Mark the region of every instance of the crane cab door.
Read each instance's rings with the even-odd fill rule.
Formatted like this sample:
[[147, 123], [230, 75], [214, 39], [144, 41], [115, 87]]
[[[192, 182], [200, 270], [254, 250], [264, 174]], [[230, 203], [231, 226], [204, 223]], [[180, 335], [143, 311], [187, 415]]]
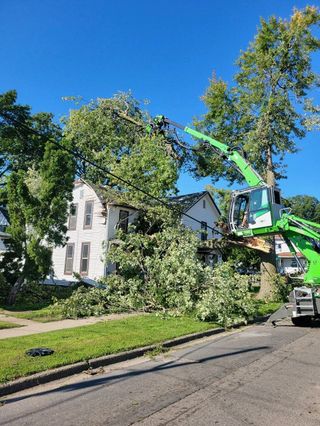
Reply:
[[264, 186], [264, 187], [249, 188], [245, 190], [233, 192], [229, 216], [229, 221], [230, 229], [240, 235], [245, 234], [244, 230], [249, 230], [265, 228], [271, 228], [280, 217], [280, 210], [282, 207], [280, 203], [280, 194], [278, 190], [271, 187]]

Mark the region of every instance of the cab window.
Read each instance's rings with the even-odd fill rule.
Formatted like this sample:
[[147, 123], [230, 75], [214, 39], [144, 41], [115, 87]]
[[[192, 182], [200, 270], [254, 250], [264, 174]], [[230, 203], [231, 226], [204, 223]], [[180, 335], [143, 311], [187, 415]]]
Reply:
[[249, 198], [247, 194], [242, 194], [237, 197], [234, 212], [234, 217], [236, 225], [239, 226], [245, 227], [247, 224], [247, 210], [249, 202]]
[[268, 196], [268, 192], [266, 188], [262, 189], [259, 189], [252, 192], [250, 198], [250, 213], [253, 212], [263, 209], [267, 208], [269, 207]]

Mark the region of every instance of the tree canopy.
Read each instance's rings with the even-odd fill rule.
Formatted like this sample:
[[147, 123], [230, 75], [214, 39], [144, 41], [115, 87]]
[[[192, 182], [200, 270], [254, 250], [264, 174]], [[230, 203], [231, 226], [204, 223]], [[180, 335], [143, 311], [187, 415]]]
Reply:
[[66, 229], [65, 225], [68, 211], [68, 205], [72, 197], [72, 188], [75, 170], [73, 160], [66, 152], [61, 150], [57, 144], [64, 145], [59, 127], [53, 123], [51, 114], [43, 113], [32, 115], [30, 106], [16, 104], [17, 96], [16, 92], [13, 91], [0, 95], [0, 143], [1, 177], [0, 204], [4, 204], [8, 210], [10, 221], [8, 232], [10, 236], [8, 250], [0, 261], [0, 270], [13, 285], [9, 302], [13, 302], [16, 294], [25, 280], [36, 280], [43, 279], [49, 273], [51, 266], [51, 247], [64, 244]]
[[[74, 149], [114, 174], [155, 196], [162, 197], [175, 193], [179, 170], [184, 160], [183, 156], [169, 140], [160, 134], [147, 134], [149, 114], [140, 103], [129, 94], [121, 93], [110, 99], [98, 99], [83, 105], [78, 109], [71, 110], [69, 117], [65, 118], [64, 138], [71, 144]], [[110, 174], [98, 170], [94, 167], [78, 162], [78, 172], [80, 176], [97, 184], [107, 185], [118, 190], [124, 200], [133, 203], [149, 203], [150, 199]]]
[[[312, 103], [311, 90], [320, 86], [319, 74], [312, 70], [312, 54], [320, 49], [320, 41], [313, 33], [313, 27], [319, 25], [320, 19], [319, 9], [309, 6], [301, 10], [294, 10], [292, 16], [287, 20], [272, 16], [269, 20], [261, 19], [257, 34], [246, 50], [242, 51], [237, 61], [238, 71], [234, 77], [235, 84], [230, 88], [223, 80], [213, 76], [203, 99], [208, 110], [204, 117], [196, 122], [197, 127], [219, 140], [224, 141], [232, 147], [241, 147], [256, 170], [272, 185], [278, 180], [285, 177], [285, 167], [284, 158], [286, 154], [297, 152], [296, 140], [303, 138], [308, 130], [319, 123], [320, 108]], [[212, 176], [213, 181], [224, 178], [231, 182], [243, 180], [236, 170], [224, 164], [219, 156], [214, 154], [210, 148], [204, 147], [198, 161], [197, 174], [201, 176]]]
[[319, 223], [320, 223], [320, 203], [318, 199], [314, 197], [307, 195], [298, 195], [296, 196], [290, 197], [285, 200], [286, 206], [291, 207], [293, 214], [305, 219]]

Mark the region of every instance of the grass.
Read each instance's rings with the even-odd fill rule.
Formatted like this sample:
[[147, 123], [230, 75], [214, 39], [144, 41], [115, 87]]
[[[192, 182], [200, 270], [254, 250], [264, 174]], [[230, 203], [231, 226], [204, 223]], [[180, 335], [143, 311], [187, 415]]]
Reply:
[[65, 318], [57, 311], [56, 312], [51, 309], [50, 306], [43, 307], [38, 309], [28, 310], [21, 309], [21, 307], [12, 307], [2, 306], [0, 309], [0, 313], [5, 313], [14, 317], [19, 318], [37, 321], [40, 322], [47, 322], [60, 320]]
[[4, 329], [8, 329], [13, 328], [21, 327], [22, 325], [9, 322], [1, 321], [0, 322], [0, 330]]
[[[214, 328], [216, 324], [205, 322], [201, 322], [191, 317], [171, 317], [163, 319], [155, 314], [151, 314], [98, 323], [93, 325], [21, 337], [4, 339], [0, 341], [0, 384], [14, 379], [49, 369], [96, 357], [119, 352], [155, 343], [160, 344], [165, 340], [184, 335]], [[34, 347], [48, 347], [56, 351], [53, 355], [33, 358], [25, 355], [25, 351]]]
[[266, 302], [261, 301], [257, 302], [257, 308], [256, 315], [259, 316], [264, 316], [268, 314], [270, 314], [278, 310], [283, 304], [283, 302]]
[[45, 322], [56, 321], [64, 319], [62, 315], [58, 312], [53, 311], [50, 307], [47, 307], [36, 310], [33, 310], [21, 312], [18, 312], [12, 311], [12, 316], [19, 318], [32, 320], [40, 322]]

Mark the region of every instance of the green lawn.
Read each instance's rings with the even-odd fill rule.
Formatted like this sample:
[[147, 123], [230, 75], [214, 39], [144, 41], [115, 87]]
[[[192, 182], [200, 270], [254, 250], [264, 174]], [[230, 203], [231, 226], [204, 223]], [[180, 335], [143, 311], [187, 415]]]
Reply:
[[60, 320], [65, 318], [56, 310], [55, 312], [49, 307], [51, 306], [37, 307], [32, 309], [28, 309], [25, 307], [20, 305], [11, 307], [2, 305], [0, 307], [0, 313], [4, 313], [12, 316], [18, 318], [27, 319], [36, 321], [41, 322], [47, 322]]
[[[191, 317], [171, 317], [164, 319], [154, 314], [131, 317], [126, 319], [101, 322], [93, 325], [21, 337], [4, 339], [0, 341], [0, 382], [3, 383], [16, 378], [60, 366], [97, 357], [164, 341], [179, 336], [210, 329], [217, 326], [212, 323], [201, 322]], [[48, 347], [56, 351], [53, 355], [33, 358], [25, 355], [25, 351], [34, 347]]]
[[39, 309], [20, 312], [14, 311], [11, 312], [12, 316], [19, 318], [27, 319], [36, 321], [41, 322], [46, 322], [55, 321], [63, 319], [63, 316], [57, 312], [53, 312], [50, 308], [51, 307], [46, 307]]
[[4, 321], [0, 321], [0, 330], [5, 329], [20, 327], [23, 325], [17, 324], [16, 324]]
[[256, 315], [259, 316], [264, 316], [268, 314], [270, 314], [278, 310], [283, 304], [283, 302], [265, 302], [261, 301], [257, 303], [257, 310]]

